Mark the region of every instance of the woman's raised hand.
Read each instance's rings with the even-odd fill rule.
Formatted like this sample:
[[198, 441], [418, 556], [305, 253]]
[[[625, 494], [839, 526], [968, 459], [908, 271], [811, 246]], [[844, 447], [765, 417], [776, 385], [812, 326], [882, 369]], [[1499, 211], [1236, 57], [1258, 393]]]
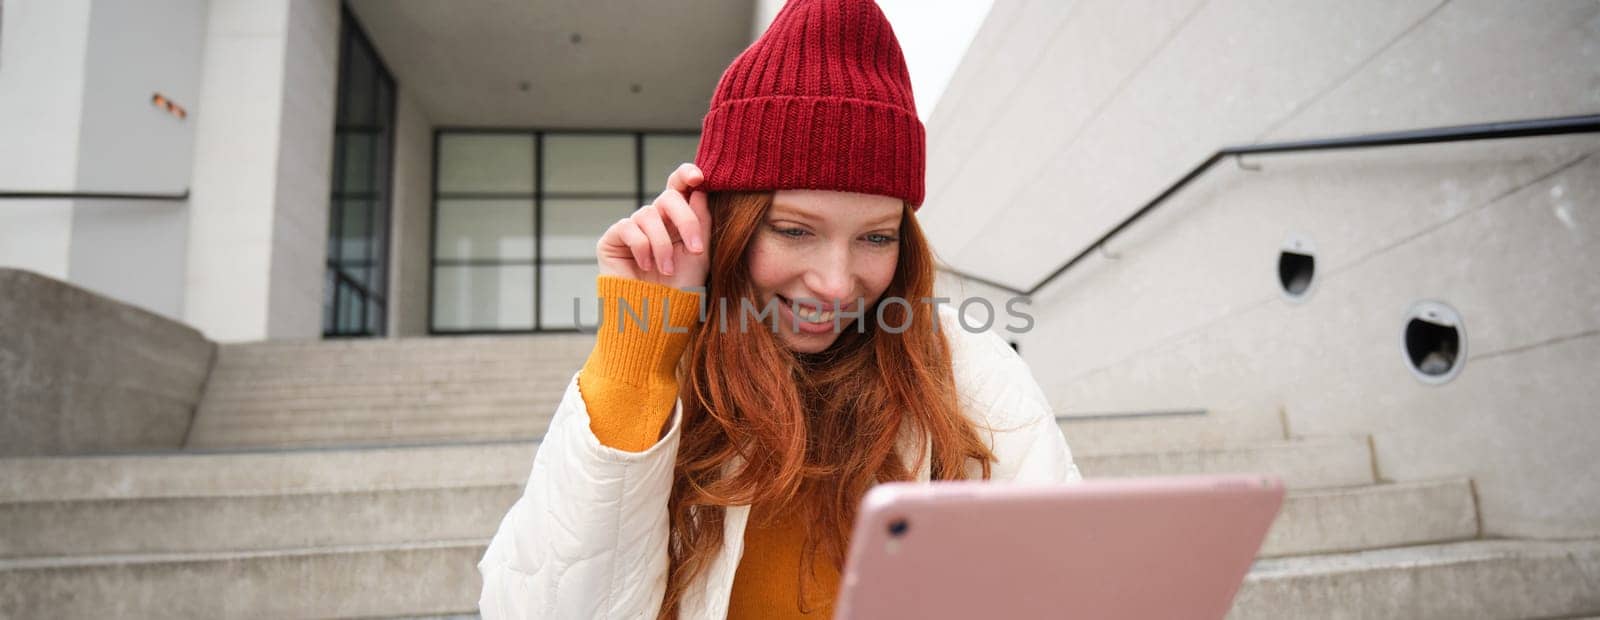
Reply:
[[597, 256], [600, 274], [635, 279], [682, 289], [705, 286], [709, 265], [709, 246], [711, 220], [705, 192], [693, 189], [704, 182], [704, 173], [693, 164], [684, 162], [668, 177], [666, 189], [650, 204], [644, 206], [609, 227], [597, 243]]

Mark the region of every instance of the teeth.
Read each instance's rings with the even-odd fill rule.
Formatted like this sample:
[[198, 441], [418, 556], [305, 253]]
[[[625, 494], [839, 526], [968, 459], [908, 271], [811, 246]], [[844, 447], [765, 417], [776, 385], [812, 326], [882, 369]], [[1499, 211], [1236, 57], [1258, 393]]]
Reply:
[[806, 321], [816, 323], [825, 322], [831, 320], [833, 316], [833, 312], [801, 307], [797, 314], [800, 318]]

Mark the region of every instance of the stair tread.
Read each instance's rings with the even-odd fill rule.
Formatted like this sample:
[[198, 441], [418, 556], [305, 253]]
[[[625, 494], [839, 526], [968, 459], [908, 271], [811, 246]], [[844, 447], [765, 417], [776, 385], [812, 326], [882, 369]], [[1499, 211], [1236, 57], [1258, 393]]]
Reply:
[[1544, 540], [1512, 539], [1478, 539], [1464, 541], [1301, 556], [1258, 559], [1250, 571], [1250, 579], [1280, 579], [1306, 575], [1336, 573], [1380, 569], [1432, 567], [1508, 558], [1565, 558], [1575, 551], [1600, 555], [1600, 539]]

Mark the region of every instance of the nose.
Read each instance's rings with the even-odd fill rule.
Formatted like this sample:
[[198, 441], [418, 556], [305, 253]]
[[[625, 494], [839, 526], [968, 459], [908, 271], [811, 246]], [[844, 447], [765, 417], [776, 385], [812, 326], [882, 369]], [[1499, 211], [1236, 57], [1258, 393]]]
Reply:
[[849, 301], [848, 297], [853, 291], [853, 279], [850, 251], [846, 248], [831, 248], [827, 251], [813, 257], [813, 262], [806, 274], [805, 285], [821, 301], [830, 303], [837, 301], [842, 305], [847, 305]]

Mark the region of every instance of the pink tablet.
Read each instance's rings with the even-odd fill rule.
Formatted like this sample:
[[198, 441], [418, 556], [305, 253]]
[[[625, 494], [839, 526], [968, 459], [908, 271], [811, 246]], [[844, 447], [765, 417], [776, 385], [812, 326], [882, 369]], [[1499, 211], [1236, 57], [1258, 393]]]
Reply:
[[1059, 486], [1031, 486], [975, 482], [879, 485], [867, 494], [856, 522], [835, 615], [835, 619], [952, 618], [1223, 618], [1280, 507], [1285, 492], [1281, 481], [1267, 476], [1195, 476], [1191, 477], [1094, 480]]

